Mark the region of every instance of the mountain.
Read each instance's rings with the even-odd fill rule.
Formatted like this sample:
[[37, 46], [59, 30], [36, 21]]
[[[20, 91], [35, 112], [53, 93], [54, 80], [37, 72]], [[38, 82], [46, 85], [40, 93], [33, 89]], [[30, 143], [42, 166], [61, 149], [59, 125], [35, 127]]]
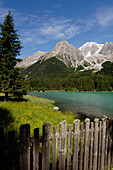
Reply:
[[45, 77], [47, 78], [48, 77], [52, 78], [59, 77], [64, 77], [70, 73], [74, 72], [74, 68], [70, 67], [68, 67], [62, 62], [55, 57], [51, 57], [53, 58], [49, 58], [48, 60], [43, 61], [39, 61], [27, 68], [22, 71], [22, 74], [26, 75], [26, 79], [33, 79]]
[[81, 47], [79, 49], [84, 57], [84, 62], [81, 64], [84, 65], [84, 69], [86, 70], [93, 69], [96, 71], [100, 70], [102, 68], [102, 64], [107, 61], [109, 61], [113, 62], [113, 43], [111, 42], [107, 42], [104, 44], [98, 44], [94, 42], [88, 42], [86, 43]]
[[40, 52], [40, 51], [30, 56], [23, 59], [23, 61], [17, 64], [17, 67], [24, 67], [26, 68], [35, 63], [39, 60], [40, 64], [45, 61], [54, 57], [58, 60], [60, 61], [68, 67], [72, 67], [76, 69], [78, 66], [82, 66], [82, 70], [92, 70], [92, 69], [96, 71], [101, 70], [103, 62], [109, 61], [113, 62], [113, 43], [111, 42], [107, 42], [104, 44], [98, 44], [94, 42], [88, 42], [86, 43], [81, 47], [77, 49], [77, 48], [70, 44], [65, 40], [62, 41], [57, 43], [53, 50], [48, 52]]
[[55, 57], [59, 60], [63, 62], [66, 66], [72, 67], [76, 67], [79, 63], [80, 65], [80, 60], [81, 62], [84, 58], [84, 57], [79, 50], [72, 45], [70, 44], [65, 40], [62, 41], [57, 43], [55, 47], [54, 46], [53, 50], [47, 53], [38, 60], [45, 61], [53, 57]]
[[107, 42], [102, 46], [104, 47], [100, 50], [99, 54], [105, 55], [109, 55], [113, 54], [113, 43], [111, 42]]
[[46, 54], [46, 52], [39, 51], [37, 52], [32, 55], [31, 55], [28, 57], [23, 58], [21, 62], [18, 62], [16, 66], [19, 67], [25, 68], [33, 64], [38, 61], [40, 57]]
[[85, 57], [90, 57], [90, 56], [98, 54], [101, 49], [102, 49], [103, 45], [104, 44], [98, 44], [94, 42], [88, 42], [86, 43], [81, 47], [79, 49], [82, 53], [84, 56]]

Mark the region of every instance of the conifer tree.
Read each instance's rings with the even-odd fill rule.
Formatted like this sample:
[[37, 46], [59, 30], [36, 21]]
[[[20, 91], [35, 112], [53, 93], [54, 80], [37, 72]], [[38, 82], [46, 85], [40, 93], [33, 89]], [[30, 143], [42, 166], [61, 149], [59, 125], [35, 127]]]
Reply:
[[20, 97], [24, 94], [26, 93], [26, 89], [24, 85], [24, 81], [22, 77], [19, 73], [17, 68], [15, 67], [17, 62], [21, 60], [16, 58], [20, 54], [22, 47], [21, 43], [19, 40], [19, 35], [17, 34], [17, 30], [14, 29], [14, 24], [13, 17], [10, 10], [9, 9], [8, 14], [5, 18], [3, 24], [0, 24], [1, 31], [0, 34], [0, 91], [4, 93], [5, 93], [5, 99], [9, 98], [8, 97], [8, 93], [12, 93], [17, 96]]

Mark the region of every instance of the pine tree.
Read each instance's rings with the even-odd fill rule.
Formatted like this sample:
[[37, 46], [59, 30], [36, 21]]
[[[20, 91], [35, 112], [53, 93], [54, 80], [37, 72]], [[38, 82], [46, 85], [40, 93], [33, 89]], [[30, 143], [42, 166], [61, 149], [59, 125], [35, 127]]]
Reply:
[[19, 73], [17, 68], [15, 68], [17, 62], [21, 60], [16, 58], [20, 54], [22, 47], [21, 43], [19, 40], [19, 35], [17, 34], [17, 30], [14, 29], [14, 25], [13, 16], [12, 17], [11, 12], [9, 9], [8, 14], [5, 18], [3, 24], [0, 24], [1, 31], [0, 34], [0, 91], [4, 93], [5, 93], [5, 99], [9, 98], [8, 97], [8, 93], [13, 93], [15, 96], [15, 94], [19, 97], [26, 93], [25, 87], [24, 85], [24, 81], [22, 77]]

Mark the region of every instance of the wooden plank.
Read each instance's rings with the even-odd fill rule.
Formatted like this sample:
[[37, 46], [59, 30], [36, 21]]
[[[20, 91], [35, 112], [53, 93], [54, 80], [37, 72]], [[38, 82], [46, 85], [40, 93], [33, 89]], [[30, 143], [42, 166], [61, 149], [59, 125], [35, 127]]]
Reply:
[[79, 124], [80, 120], [78, 119], [77, 118], [74, 122], [74, 128], [73, 141], [73, 170], [78, 170], [78, 154], [79, 140]]
[[113, 119], [110, 120], [111, 122], [112, 131], [111, 136], [112, 145], [111, 156], [111, 168], [113, 168]]
[[105, 145], [106, 131], [106, 118], [102, 118], [102, 143], [101, 156], [101, 170], [104, 170], [105, 168]]
[[106, 138], [105, 145], [105, 169], [107, 169], [108, 161], [107, 163], [108, 159], [108, 133], [109, 129], [108, 131], [109, 125], [109, 120], [106, 120], [106, 136], [105, 140]]
[[97, 170], [97, 161], [98, 147], [98, 125], [99, 119], [95, 118], [94, 121], [94, 151], [93, 164], [93, 170]]
[[30, 170], [30, 125], [28, 124], [24, 124], [26, 125], [21, 125], [20, 130], [20, 170]]
[[109, 120], [108, 133], [108, 144], [109, 142], [108, 149], [108, 170], [111, 170], [111, 158], [112, 154], [111, 156], [112, 148], [112, 122], [113, 121]]
[[80, 134], [80, 159], [79, 170], [82, 170], [83, 164], [83, 123], [81, 123]]
[[51, 131], [51, 123], [49, 122], [47, 122], [43, 124], [43, 132], [42, 147], [42, 170], [49, 170], [50, 166], [50, 145]]
[[85, 121], [85, 146], [84, 150], [85, 148], [84, 153], [84, 170], [88, 170], [88, 165], [89, 151], [89, 131], [90, 119], [86, 118]]
[[39, 128], [35, 128], [37, 129], [34, 129], [34, 139], [33, 152], [33, 170], [39, 170]]
[[56, 170], [57, 168], [57, 137], [58, 127], [56, 126], [54, 127], [53, 128], [53, 159], [52, 166], [52, 170]]
[[66, 133], [66, 129], [67, 123], [65, 119], [64, 121], [60, 122], [60, 136], [59, 151], [59, 170], [65, 170], [65, 161], [66, 147], [66, 135], [67, 137]]
[[92, 170], [93, 168], [93, 143], [94, 141], [93, 136], [94, 132], [93, 134], [94, 130], [94, 124], [95, 123], [91, 122], [91, 128], [90, 141], [90, 157], [89, 170]]
[[68, 127], [68, 146], [67, 159], [67, 170], [70, 170], [71, 168], [71, 150], [72, 136], [72, 127], [71, 123]]
[[102, 129], [102, 122], [100, 120], [99, 125], [99, 142], [98, 155], [98, 170], [100, 170], [100, 166], [101, 158], [101, 145], [102, 135], [102, 131], [101, 133]]

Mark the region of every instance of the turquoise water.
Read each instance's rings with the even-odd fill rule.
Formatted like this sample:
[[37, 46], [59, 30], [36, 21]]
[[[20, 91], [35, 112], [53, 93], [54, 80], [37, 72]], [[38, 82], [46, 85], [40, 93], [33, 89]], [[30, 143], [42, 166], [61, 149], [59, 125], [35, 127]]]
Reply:
[[70, 111], [74, 113], [78, 113], [80, 114], [82, 113], [87, 115], [100, 116], [104, 115], [111, 116], [113, 117], [113, 92], [30, 92], [30, 95], [34, 95], [40, 97], [46, 98], [48, 99], [52, 99], [56, 101], [56, 105], [61, 109], [59, 110], [66, 111]]

